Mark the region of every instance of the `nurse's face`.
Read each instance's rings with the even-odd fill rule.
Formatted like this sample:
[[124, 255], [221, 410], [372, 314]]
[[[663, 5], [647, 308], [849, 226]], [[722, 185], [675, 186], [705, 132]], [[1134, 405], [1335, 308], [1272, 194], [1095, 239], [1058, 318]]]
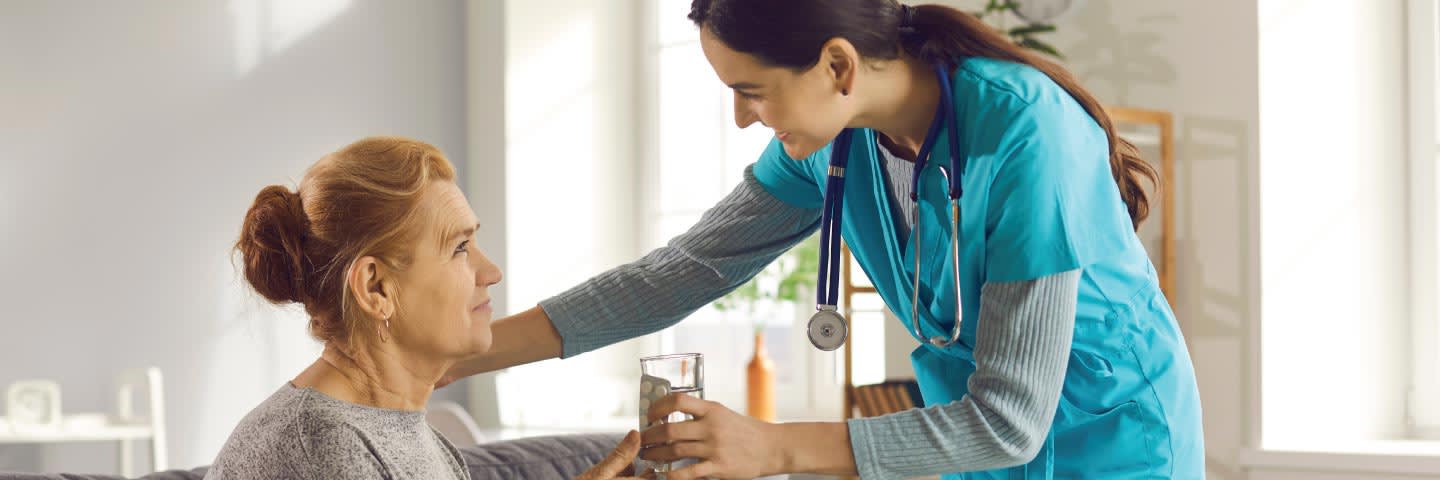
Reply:
[[701, 31], [702, 50], [721, 81], [733, 90], [736, 125], [743, 129], [758, 121], [775, 132], [775, 136], [782, 142], [786, 154], [793, 159], [804, 159], [829, 143], [847, 124], [854, 115], [853, 97], [847, 95], [853, 75], [849, 70], [853, 62], [836, 64], [830, 56], [846, 53], [848, 42], [837, 50], [828, 43], [818, 63], [807, 70], [798, 72], [790, 69], [765, 65], [753, 56], [733, 50], [717, 38], [706, 28]]

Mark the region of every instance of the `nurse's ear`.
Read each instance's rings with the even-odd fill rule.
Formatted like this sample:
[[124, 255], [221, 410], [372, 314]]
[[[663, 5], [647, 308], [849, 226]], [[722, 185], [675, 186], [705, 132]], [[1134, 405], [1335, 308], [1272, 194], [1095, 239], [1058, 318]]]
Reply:
[[839, 36], [826, 42], [822, 47], [816, 67], [824, 69], [824, 74], [834, 87], [835, 92], [847, 97], [854, 89], [856, 73], [860, 64], [860, 56], [854, 46], [847, 40]]

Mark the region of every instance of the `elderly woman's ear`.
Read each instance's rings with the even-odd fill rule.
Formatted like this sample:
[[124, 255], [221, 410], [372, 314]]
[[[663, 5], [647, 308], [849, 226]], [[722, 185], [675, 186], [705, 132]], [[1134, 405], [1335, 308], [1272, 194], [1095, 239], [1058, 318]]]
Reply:
[[373, 256], [366, 256], [357, 260], [348, 277], [348, 287], [357, 307], [364, 316], [378, 321], [383, 329], [385, 323], [392, 319], [397, 310], [395, 278], [385, 264]]

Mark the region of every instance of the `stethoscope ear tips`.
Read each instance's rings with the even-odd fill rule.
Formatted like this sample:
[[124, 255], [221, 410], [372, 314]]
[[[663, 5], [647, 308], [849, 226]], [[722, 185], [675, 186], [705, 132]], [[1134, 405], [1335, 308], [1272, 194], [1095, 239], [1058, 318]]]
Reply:
[[808, 326], [808, 336], [811, 343], [818, 349], [825, 351], [834, 351], [843, 346], [848, 336], [848, 330], [845, 320], [837, 313], [833, 311], [823, 310], [816, 313], [811, 319]]

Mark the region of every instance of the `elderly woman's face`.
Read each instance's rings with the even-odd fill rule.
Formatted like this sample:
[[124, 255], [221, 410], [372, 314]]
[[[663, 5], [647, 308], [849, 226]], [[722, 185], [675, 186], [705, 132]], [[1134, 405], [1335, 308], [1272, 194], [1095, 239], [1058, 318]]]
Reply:
[[478, 222], [465, 197], [454, 182], [438, 181], [429, 186], [419, 204], [421, 231], [412, 247], [413, 260], [408, 268], [398, 274], [398, 315], [389, 327], [400, 348], [412, 353], [445, 357], [462, 356], [489, 350], [492, 340], [490, 326], [493, 312], [488, 288], [502, 280], [501, 271], [476, 247], [474, 239]]

